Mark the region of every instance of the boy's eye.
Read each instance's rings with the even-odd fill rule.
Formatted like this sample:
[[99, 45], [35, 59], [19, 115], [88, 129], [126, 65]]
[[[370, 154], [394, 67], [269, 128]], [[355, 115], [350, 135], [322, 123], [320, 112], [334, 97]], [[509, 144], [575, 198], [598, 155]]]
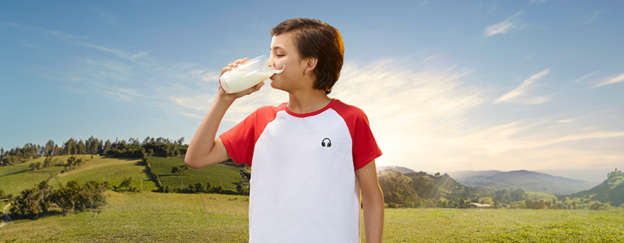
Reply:
[[280, 57], [285, 56], [282, 54], [278, 54], [275, 56]]

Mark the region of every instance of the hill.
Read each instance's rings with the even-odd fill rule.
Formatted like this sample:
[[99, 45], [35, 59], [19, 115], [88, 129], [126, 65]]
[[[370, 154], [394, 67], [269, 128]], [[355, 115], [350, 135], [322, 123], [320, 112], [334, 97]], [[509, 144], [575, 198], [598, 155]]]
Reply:
[[608, 178], [604, 182], [597, 186], [588, 190], [583, 191], [571, 194], [570, 197], [573, 198], [586, 198], [600, 201], [602, 203], [609, 203], [613, 206], [618, 206], [624, 204], [624, 172], [620, 171], [616, 170], [608, 174]]
[[[82, 159], [84, 162], [73, 169], [62, 173], [65, 167], [56, 165], [64, 163], [71, 156], [67, 155], [52, 156], [52, 166], [36, 170], [31, 170], [29, 165], [44, 161], [45, 157], [40, 157], [16, 164], [5, 166], [0, 166], [0, 189], [6, 193], [16, 196], [24, 189], [32, 188], [41, 181], [49, 180], [50, 185], [55, 187], [60, 183], [64, 185], [71, 180], [81, 183], [94, 180], [99, 182], [106, 181], [112, 186], [119, 185], [125, 178], [132, 178], [132, 187], [145, 190], [158, 190], [157, 184], [150, 176], [145, 164], [141, 159], [133, 158], [109, 158], [100, 156], [82, 155], [73, 155], [77, 158]], [[185, 176], [181, 176], [171, 173], [172, 166], [184, 165], [183, 156], [166, 158], [152, 155], [149, 160], [155, 173], [159, 175], [162, 183], [171, 188], [179, 188], [182, 182], [185, 188], [190, 184], [211, 182], [214, 186], [223, 185], [224, 189], [234, 190], [241, 179], [239, 172], [240, 168], [223, 163], [200, 169], [189, 169]]]
[[591, 188], [592, 184], [585, 181], [555, 176], [537, 172], [522, 170], [505, 172], [493, 170], [487, 171], [461, 171], [448, 173], [452, 178], [465, 185], [473, 187], [485, 187], [497, 189], [521, 189], [527, 191], [540, 192], [552, 194], [568, 194]]
[[[189, 169], [186, 175], [182, 176], [177, 174], [171, 173], [172, 167], [182, 165], [184, 165], [184, 156], [172, 157], [167, 158], [161, 157], [150, 157], [149, 160], [155, 173], [159, 176], [163, 186], [167, 186], [170, 188], [184, 188], [191, 184], [201, 183], [205, 186], [207, 182], [210, 182], [216, 186], [222, 185], [225, 190], [235, 190], [237, 185], [242, 179], [239, 170], [244, 168], [236, 167], [233, 163], [222, 163], [199, 169]], [[248, 166], [245, 170], [249, 170]]]
[[408, 168], [399, 166], [377, 166], [377, 170], [378, 172], [389, 171], [394, 171], [399, 172], [403, 174], [410, 173], [414, 173], [416, 172]]

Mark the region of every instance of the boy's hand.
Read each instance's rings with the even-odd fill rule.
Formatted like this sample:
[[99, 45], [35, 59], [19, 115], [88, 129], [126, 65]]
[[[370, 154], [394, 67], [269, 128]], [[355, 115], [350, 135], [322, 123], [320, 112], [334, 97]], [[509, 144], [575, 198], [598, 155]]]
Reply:
[[[230, 94], [226, 93], [224, 89], [221, 86], [220, 82], [219, 81], [219, 86], [218, 97], [221, 98], [225, 99], [232, 102], [236, 99], [246, 95], [250, 94], [259, 90], [264, 84], [264, 82], [262, 82], [250, 88], [237, 93]], [[219, 76], [220, 77], [226, 72], [231, 70], [236, 67], [240, 64], [242, 64], [249, 60], [249, 58], [245, 58], [243, 59], [239, 59], [234, 62], [223, 68]]]

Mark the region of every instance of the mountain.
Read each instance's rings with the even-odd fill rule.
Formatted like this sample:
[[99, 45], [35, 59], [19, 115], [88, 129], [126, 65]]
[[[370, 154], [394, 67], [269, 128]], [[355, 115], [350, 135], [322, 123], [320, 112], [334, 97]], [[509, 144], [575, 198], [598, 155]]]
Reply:
[[597, 186], [588, 190], [575, 193], [571, 194], [571, 198], [577, 198], [588, 197], [593, 200], [597, 200], [603, 203], [609, 202], [613, 206], [618, 206], [624, 203], [624, 172], [620, 171], [616, 170], [608, 174], [608, 178], [604, 182]]
[[473, 187], [486, 187], [498, 189], [522, 189], [526, 191], [541, 192], [552, 194], [568, 194], [591, 188], [592, 184], [582, 180], [572, 179], [525, 170], [504, 172], [492, 170], [486, 171], [460, 171], [447, 173], [457, 181], [465, 185]]
[[394, 166], [377, 166], [377, 170], [378, 172], [387, 171], [394, 171], [399, 172], [403, 174], [411, 173], [415, 173], [416, 172], [406, 167]]

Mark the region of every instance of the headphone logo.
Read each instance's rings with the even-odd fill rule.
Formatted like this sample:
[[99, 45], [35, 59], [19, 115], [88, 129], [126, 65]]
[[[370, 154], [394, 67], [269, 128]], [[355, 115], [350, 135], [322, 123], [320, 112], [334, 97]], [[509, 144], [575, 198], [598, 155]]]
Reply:
[[[324, 147], [331, 147], [331, 140], [328, 138], [324, 138], [322, 141], [321, 146]], [[329, 141], [328, 142], [326, 145], [325, 140]]]

